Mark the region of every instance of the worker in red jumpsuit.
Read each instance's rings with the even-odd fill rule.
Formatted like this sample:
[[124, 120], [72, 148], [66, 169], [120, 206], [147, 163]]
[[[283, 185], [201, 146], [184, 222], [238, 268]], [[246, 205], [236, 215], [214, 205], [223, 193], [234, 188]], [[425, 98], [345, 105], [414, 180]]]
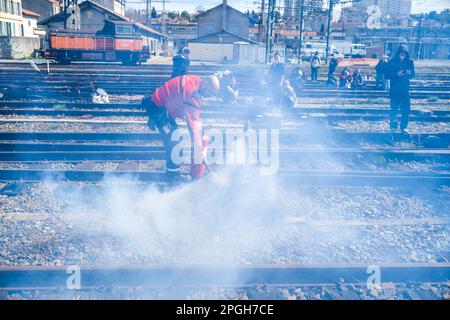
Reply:
[[192, 154], [190, 174], [193, 180], [199, 178], [204, 175], [206, 168], [203, 160], [203, 150], [207, 145], [207, 139], [203, 138], [200, 118], [200, 114], [202, 103], [202, 98], [214, 96], [219, 92], [220, 86], [220, 80], [215, 76], [206, 76], [202, 77], [194, 75], [186, 75], [173, 78], [157, 89], [151, 96], [147, 97], [142, 101], [143, 107], [147, 110], [149, 117], [148, 125], [151, 130], [157, 129], [162, 136], [166, 155], [166, 170], [169, 178], [180, 177], [179, 166], [172, 159], [171, 154], [173, 149], [178, 142], [171, 139], [173, 133], [178, 127], [175, 118], [184, 118], [187, 123], [191, 138]]

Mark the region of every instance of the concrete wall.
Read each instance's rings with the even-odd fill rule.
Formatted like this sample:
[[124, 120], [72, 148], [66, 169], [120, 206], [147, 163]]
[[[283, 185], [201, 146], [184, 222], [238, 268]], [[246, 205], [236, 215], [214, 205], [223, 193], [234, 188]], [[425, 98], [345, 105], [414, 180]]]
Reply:
[[20, 59], [28, 57], [32, 54], [34, 50], [40, 48], [40, 38], [18, 37], [0, 37], [0, 58], [5, 59]]
[[233, 46], [233, 63], [238, 64], [252, 64], [265, 63], [265, 46], [261, 45], [255, 45], [243, 43], [235, 43]]
[[233, 60], [233, 44], [226, 44], [220, 45], [222, 44], [200, 43], [189, 43], [189, 48], [191, 52], [190, 55], [191, 60], [203, 61], [208, 62], [221, 62], [226, 55], [228, 61]]

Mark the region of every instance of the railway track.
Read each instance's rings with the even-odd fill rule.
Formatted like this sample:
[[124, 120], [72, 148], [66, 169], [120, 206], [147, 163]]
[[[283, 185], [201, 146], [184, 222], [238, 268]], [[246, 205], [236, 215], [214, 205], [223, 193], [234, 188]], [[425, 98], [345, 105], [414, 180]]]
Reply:
[[[416, 134], [388, 133], [358, 132], [347, 132], [340, 130], [319, 133], [312, 131], [299, 132], [298, 130], [282, 130], [280, 133], [280, 142], [294, 143], [293, 145], [305, 143], [314, 144], [314, 143], [333, 144], [359, 144], [363, 143], [368, 144], [384, 144], [391, 145], [402, 142], [406, 142], [421, 146], [430, 138], [435, 137], [441, 140], [444, 146], [450, 144], [450, 133]], [[69, 141], [112, 141], [116, 142], [139, 141], [160, 141], [160, 135], [156, 133], [130, 133], [126, 132], [106, 133], [52, 132], [0, 132], [0, 141], [34, 141], [52, 141], [56, 142]]]
[[448, 281], [450, 274], [450, 263], [419, 264], [407, 263], [408, 264], [364, 265], [253, 265], [236, 267], [216, 266], [166, 266], [159, 267], [135, 265], [131, 266], [81, 266], [75, 270], [73, 266], [43, 267], [0, 267], [0, 290], [30, 290], [66, 288], [69, 275], [76, 270], [81, 278], [80, 289], [95, 288], [122, 287], [221, 287], [254, 287], [262, 284], [272, 286], [324, 285], [336, 284], [342, 281], [354, 284], [365, 284], [374, 267], [379, 270], [383, 283], [428, 282], [435, 283]]
[[[132, 67], [121, 66], [116, 64], [84, 64], [73, 64], [64, 66], [55, 64], [50, 64], [50, 71], [52, 75], [57, 74], [83, 73], [87, 74], [92, 73], [102, 73], [114, 72], [114, 74], [148, 74], [150, 71], [170, 74], [172, 67], [171, 65], [144, 65]], [[234, 72], [243, 72], [248, 71], [249, 66], [229, 65], [212, 65], [192, 64], [190, 69], [193, 73], [210, 72], [213, 70], [230, 70]], [[430, 67], [416, 66], [416, 79], [424, 77], [436, 79], [443, 78], [448, 80], [448, 72], [446, 72], [445, 67]], [[3, 72], [27, 73], [34, 71], [30, 65], [26, 63], [1, 63], [0, 68]], [[358, 66], [363, 73], [374, 74], [374, 67]], [[326, 78], [327, 75], [325, 66], [319, 70], [319, 77]], [[266, 69], [265, 65], [251, 66], [252, 70], [262, 71]], [[299, 65], [308, 76], [309, 74], [309, 64]], [[46, 74], [46, 65], [40, 65], [43, 74]], [[338, 67], [336, 74], [342, 71], [343, 67]], [[288, 70], [297, 66], [292, 66], [288, 65]]]
[[[301, 130], [285, 127], [280, 132], [280, 170], [276, 176], [269, 177], [288, 189], [292, 186], [335, 187], [371, 187], [390, 187], [407, 192], [433, 192], [440, 188], [447, 190], [450, 185], [450, 174], [446, 174], [450, 163], [450, 133], [414, 134], [363, 132], [349, 132], [342, 130], [307, 128]], [[218, 266], [81, 265], [81, 289], [99, 291], [109, 288], [208, 288], [213, 287], [254, 288], [261, 285], [280, 288], [291, 287], [338, 286], [344, 283], [365, 286], [373, 268], [380, 269], [383, 291], [394, 284], [419, 283], [432, 283], [444, 287], [450, 276], [450, 265], [445, 258], [435, 258], [440, 262], [420, 263], [383, 264], [368, 268], [370, 264], [274, 264], [270, 265]], [[162, 161], [165, 157], [159, 135], [154, 133], [110, 132], [0, 132], [0, 180], [8, 185], [33, 184], [44, 181], [63, 181], [102, 184], [106, 178], [115, 177], [162, 184], [170, 183], [164, 171], [139, 169], [138, 161]], [[48, 123], [94, 123], [99, 126], [129, 123], [145, 124], [144, 118], [131, 121], [84, 119], [88, 117], [147, 117], [139, 104], [122, 103], [101, 105], [76, 102], [49, 102], [50, 94], [58, 99], [81, 97], [76, 94], [64, 92], [77, 81], [95, 81], [110, 94], [141, 94], [149, 92], [166, 78], [170, 71], [170, 66], [133, 68], [111, 65], [74, 65], [66, 67], [52, 66], [52, 74], [48, 77], [30, 75], [24, 67], [13, 77], [13, 65], [0, 65], [0, 77], [10, 77], [11, 82], [24, 85], [38, 91], [28, 96], [45, 98], [44, 102], [22, 101], [0, 101], [0, 114], [5, 116], [0, 123], [5, 124], [32, 122]], [[335, 98], [326, 108], [312, 107], [294, 109], [294, 114], [299, 117], [336, 122], [348, 120], [383, 121], [388, 119], [388, 110], [381, 108], [362, 108], [355, 102], [355, 108], [334, 108], [329, 105], [352, 100], [386, 98], [387, 92], [371, 90], [372, 82], [366, 90], [334, 90], [319, 86], [307, 86], [307, 98]], [[66, 264], [61, 266], [0, 267], [0, 292], [53, 291], [65, 290], [70, 273]], [[450, 220], [436, 207], [431, 216], [416, 215], [412, 218], [339, 220], [333, 221], [306, 221], [303, 216], [293, 217], [287, 222], [293, 225], [315, 223], [320, 226], [367, 228], [371, 236], [376, 236], [376, 227], [418, 227], [412, 231], [427, 237], [427, 225], [443, 227], [440, 232], [444, 235]], [[419, 99], [438, 98], [445, 104], [449, 98], [449, 74], [435, 73], [430, 76], [418, 73], [419, 80], [413, 82], [412, 98]], [[206, 107], [203, 116], [207, 119], [252, 120], [265, 110], [254, 105], [231, 107], [218, 104]], [[439, 170], [405, 172], [368, 169], [367, 162], [386, 161], [429, 163], [440, 166]], [[353, 170], [306, 170], [291, 168], [284, 164], [328, 157], [346, 164]], [[450, 117], [450, 110], [413, 110], [411, 118], [412, 122], [446, 123]], [[121, 163], [116, 169], [97, 169], [95, 161]], [[407, 290], [406, 297], [419, 299], [426, 290]], [[245, 69], [236, 68], [237, 75], [245, 81], [253, 81], [255, 77], [245, 76]], [[446, 257], [446, 251], [429, 246], [436, 257]], [[203, 74], [212, 72], [201, 66], [194, 66], [193, 71]], [[51, 166], [58, 163], [73, 165], [70, 170]], [[46, 116], [52, 119], [25, 119], [20, 116]], [[430, 86], [424, 86], [420, 79], [434, 80]], [[252, 94], [252, 88], [244, 86], [242, 94]], [[11, 212], [10, 217], [20, 219], [20, 212]], [[62, 116], [84, 118], [80, 119], [53, 119]], [[407, 241], [416, 238], [405, 231]], [[234, 123], [234, 128], [244, 128], [244, 124]], [[339, 295], [331, 292], [328, 298], [339, 298]], [[33, 81], [46, 81], [38, 87]], [[440, 142], [430, 148], [430, 141]], [[140, 81], [150, 83], [143, 85], [135, 85]], [[40, 215], [32, 213], [30, 220]], [[348, 298], [358, 298], [352, 292]], [[226, 127], [215, 124], [216, 129]], [[401, 261], [414, 261], [403, 257]], [[310, 147], [316, 143], [321, 147]], [[425, 257], [423, 261], [432, 261]]]
[[[147, 113], [143, 111], [109, 111], [87, 110], [54, 110], [16, 109], [4, 110], [0, 110], [0, 115], [6, 115], [11, 116], [15, 115], [24, 116], [73, 117], [82, 117], [86, 116], [93, 117], [147, 117]], [[388, 112], [372, 113], [374, 114], [364, 112], [347, 114], [344, 112], [341, 114], [337, 113], [333, 114], [329, 113], [313, 112], [309, 111], [305, 112], [303, 111], [295, 111], [294, 114], [299, 117], [306, 117], [328, 121], [360, 120], [369, 121], [377, 121], [388, 120], [389, 116]], [[236, 113], [234, 110], [206, 110], [202, 112], [202, 119], [221, 119], [238, 118], [241, 120], [256, 120], [257, 116], [262, 113], [243, 112], [238, 109]], [[414, 113], [410, 118], [410, 122], [450, 122], [450, 118], [445, 110], [440, 113], [439, 111], [435, 114], [445, 114], [444, 116], [434, 115], [436, 112], [430, 112], [428, 116], [425, 112], [420, 112]], [[16, 120], [10, 119], [2, 119], [0, 122], [11, 122]], [[22, 120], [17, 119], [18, 123]]]
[[[4, 102], [0, 103], [0, 107], [5, 107], [0, 110], [0, 115], [50, 116], [50, 117], [67, 116], [118, 117], [147, 117], [146, 113], [138, 103], [133, 104], [117, 103], [118, 104], [68, 103], [59, 104], [57, 103], [46, 103], [16, 102]], [[300, 117], [307, 117], [320, 118], [329, 121], [354, 120], [377, 121], [385, 120], [389, 118], [389, 110], [385, 109], [349, 108], [306, 108], [298, 107], [292, 110], [293, 114]], [[238, 118], [248, 120], [254, 120], [258, 115], [267, 112], [263, 107], [245, 106], [241, 106], [206, 105], [201, 115], [205, 118]], [[450, 111], [442, 110], [413, 110], [411, 113], [411, 121], [424, 122], [448, 122], [450, 118]]]
[[[108, 91], [119, 89], [124, 89], [132, 87], [143, 89], [150, 87], [156, 87], [162, 84], [171, 78], [168, 76], [164, 76], [152, 75], [152, 76], [137, 78], [126, 78], [122, 77], [118, 79], [112, 76], [110, 80], [105, 79], [99, 80], [84, 78], [67, 80], [63, 79], [41, 79], [37, 78], [33, 80], [5, 76], [0, 82], [0, 87], [4, 87], [14, 85], [26, 88], [31, 87], [42, 90], [52, 88], [71, 88], [89, 86], [93, 81], [97, 87], [103, 88]], [[449, 87], [448, 83], [430, 84], [425, 85], [421, 82], [416, 82], [412, 81], [411, 88], [414, 91], [446, 91]], [[255, 85], [259, 79], [256, 78], [249, 81], [242, 79], [239, 83], [239, 88], [247, 91]], [[323, 81], [315, 84], [306, 83], [304, 86], [305, 90], [330, 89]], [[375, 81], [367, 81], [364, 88], [376, 91], [376, 85]]]
[[[90, 90], [86, 89], [84, 93], [79, 93], [76, 87], [63, 86], [53, 87], [40, 87], [35, 85], [31, 87], [21, 87], [16, 89], [16, 94], [28, 99], [31, 98], [53, 98], [84, 97], [89, 96]], [[310, 88], [302, 92], [301, 97], [306, 98], [333, 97], [339, 97], [380, 98], [389, 96], [388, 92], [383, 91], [371, 90], [367, 88], [360, 89], [348, 90], [329, 88]], [[140, 87], [135, 85], [131, 85], [127, 87], [104, 87], [109, 94], [122, 95], [144, 95], [151, 94], [157, 88], [165, 82], [147, 84]], [[426, 99], [431, 97], [435, 97], [439, 99], [449, 99], [449, 90], [445, 87], [438, 87], [436, 88], [422, 88], [419, 90], [412, 89], [410, 93], [412, 99]], [[256, 89], [253, 85], [252, 87], [244, 87], [240, 88], [240, 94], [248, 96], [258, 94], [259, 85]]]
[[[444, 186], [450, 186], [450, 174], [405, 173], [367, 172], [332, 172], [318, 171], [308, 172], [281, 170], [276, 174], [276, 180], [283, 185], [322, 186], [360, 186], [383, 187], [402, 187], [407, 188], [413, 186], [416, 190], [425, 189], [431, 189]], [[27, 169], [0, 169], [0, 173], [1, 181], [23, 181], [27, 182], [52, 181], [79, 181], [100, 182], [107, 178], [128, 178], [139, 181], [171, 183], [165, 172], [137, 171], [128, 170], [116, 171], [82, 170]]]

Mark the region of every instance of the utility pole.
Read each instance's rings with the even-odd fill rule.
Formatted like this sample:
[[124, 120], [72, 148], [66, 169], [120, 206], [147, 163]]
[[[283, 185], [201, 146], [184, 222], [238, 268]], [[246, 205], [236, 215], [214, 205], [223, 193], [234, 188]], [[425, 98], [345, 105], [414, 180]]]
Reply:
[[303, 28], [304, 4], [304, 0], [301, 0], [300, 8], [299, 11], [300, 11], [299, 16], [299, 45], [298, 58], [301, 59], [302, 38], [303, 36]]
[[269, 62], [270, 50], [270, 40], [271, 42], [270, 35], [271, 16], [272, 4], [272, 0], [268, 0], [268, 10], [266, 26], [266, 52], [265, 63], [267, 63]]
[[264, 28], [266, 24], [265, 25], [266, 20], [265, 22], [266, 17], [265, 16], [265, 0], [262, 0], [261, 3], [261, 14], [259, 26], [259, 41], [262, 42], [264, 37], [263, 34], [263, 33], [265, 30], [265, 28]]
[[276, 0], [268, 0], [268, 13], [266, 31], [266, 58], [265, 60], [267, 64], [269, 61], [270, 54], [272, 49], [272, 37], [274, 18], [275, 8], [276, 4]]
[[332, 14], [334, 3], [335, 0], [329, 0], [328, 17], [327, 32], [326, 45], [326, 49], [325, 64], [329, 63], [328, 62], [329, 53], [330, 49], [330, 38], [332, 19]]
[[162, 10], [162, 27], [161, 29], [163, 34], [165, 35], [166, 33], [166, 1], [164, 0], [162, 0], [163, 9]]
[[147, 0], [146, 3], [146, 25], [149, 26], [149, 13], [150, 15], [149, 6], [150, 5], [149, 2], [151, 0]]
[[418, 39], [418, 55], [417, 60], [420, 60], [421, 57], [422, 45], [421, 37], [422, 25], [423, 14], [421, 12], [419, 19]]

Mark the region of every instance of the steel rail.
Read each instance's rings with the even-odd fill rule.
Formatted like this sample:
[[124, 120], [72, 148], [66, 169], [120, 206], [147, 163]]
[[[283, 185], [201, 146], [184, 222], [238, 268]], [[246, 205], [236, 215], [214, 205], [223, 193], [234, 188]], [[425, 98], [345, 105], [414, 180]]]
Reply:
[[[63, 116], [68, 116], [115, 117], [147, 117], [147, 113], [137, 106], [135, 108], [126, 110], [109, 110], [105, 111], [98, 108], [95, 110], [84, 109], [78, 110], [54, 110], [42, 109], [38, 110], [29, 108], [25, 109], [0, 109], [0, 115], [52, 116], [50, 117]], [[305, 108], [297, 108], [292, 110], [293, 114], [299, 117], [308, 117], [316, 119], [323, 119], [329, 121], [360, 120], [371, 121], [382, 121], [390, 118], [388, 110], [376, 109], [366, 111], [362, 109], [352, 110], [350, 109], [334, 110], [315, 108], [312, 111]], [[255, 107], [245, 107], [241, 108], [233, 107], [213, 107], [205, 106], [201, 116], [204, 118], [238, 118], [248, 120], [254, 119], [260, 114], [265, 113], [264, 109]], [[417, 122], [450, 122], [450, 111], [430, 111], [414, 110], [411, 114], [410, 121]]]
[[[276, 180], [285, 185], [326, 186], [362, 186], [385, 187], [402, 187], [418, 189], [425, 188], [435, 188], [443, 186], [450, 186], [450, 174], [405, 173], [373, 172], [334, 172], [312, 171], [305, 172], [290, 170], [281, 170], [276, 175]], [[95, 182], [104, 180], [106, 177], [129, 178], [140, 181], [165, 182], [171, 182], [168, 176], [163, 172], [156, 171], [152, 172], [144, 171], [124, 171], [74, 170], [27, 169], [0, 169], [0, 181], [84, 181]], [[274, 176], [266, 178], [269, 179]]]
[[345, 264], [299, 265], [291, 264], [281, 265], [215, 266], [156, 266], [138, 265], [116, 266], [93, 266], [87, 265], [73, 266], [0, 267], [0, 290], [33, 290], [55, 288], [66, 288], [74, 274], [79, 276], [81, 289], [92, 288], [127, 287], [145, 287], [232, 286], [283, 285], [328, 284], [336, 284], [343, 280], [347, 283], [354, 283], [365, 284], [375, 269], [379, 271], [383, 282], [405, 283], [410, 282], [427, 282], [436, 283], [449, 281], [450, 273], [450, 263], [427, 263], [377, 264]]
[[[321, 131], [321, 132], [314, 131], [286, 130], [280, 130], [280, 142], [311, 143], [332, 143], [339, 142], [352, 143], [361, 142], [379, 144], [387, 144], [391, 145], [397, 142], [407, 142], [422, 145], [425, 140], [429, 138], [435, 138], [441, 140], [446, 149], [450, 141], [450, 133], [439, 133], [427, 134], [423, 133], [413, 134], [392, 133], [354, 132], [347, 132], [340, 130]], [[91, 133], [67, 132], [0, 132], [0, 141], [30, 141], [34, 140], [41, 141], [135, 141], [159, 141], [161, 138], [158, 133], [128, 133], [124, 132], [106, 133], [93, 132]]]
[[[0, 141], [0, 161], [8, 162], [29, 161], [82, 161], [87, 160], [96, 161], [123, 160], [121, 161], [134, 160], [161, 160], [165, 159], [165, 153], [163, 147], [147, 146], [120, 146], [73, 144], [39, 144], [35, 143], [27, 144], [2, 144]], [[341, 160], [348, 160], [356, 161], [376, 159], [404, 161], [429, 162], [435, 164], [450, 165], [450, 150], [446, 149], [397, 150], [381, 149], [329, 149], [281, 148], [278, 152], [280, 161], [285, 162], [300, 161], [306, 159], [323, 159], [323, 157], [331, 159], [335, 161]], [[268, 150], [257, 149], [247, 150], [253, 152], [258, 159], [260, 154], [267, 154], [274, 151]], [[222, 154], [227, 156], [227, 151], [224, 147]]]

